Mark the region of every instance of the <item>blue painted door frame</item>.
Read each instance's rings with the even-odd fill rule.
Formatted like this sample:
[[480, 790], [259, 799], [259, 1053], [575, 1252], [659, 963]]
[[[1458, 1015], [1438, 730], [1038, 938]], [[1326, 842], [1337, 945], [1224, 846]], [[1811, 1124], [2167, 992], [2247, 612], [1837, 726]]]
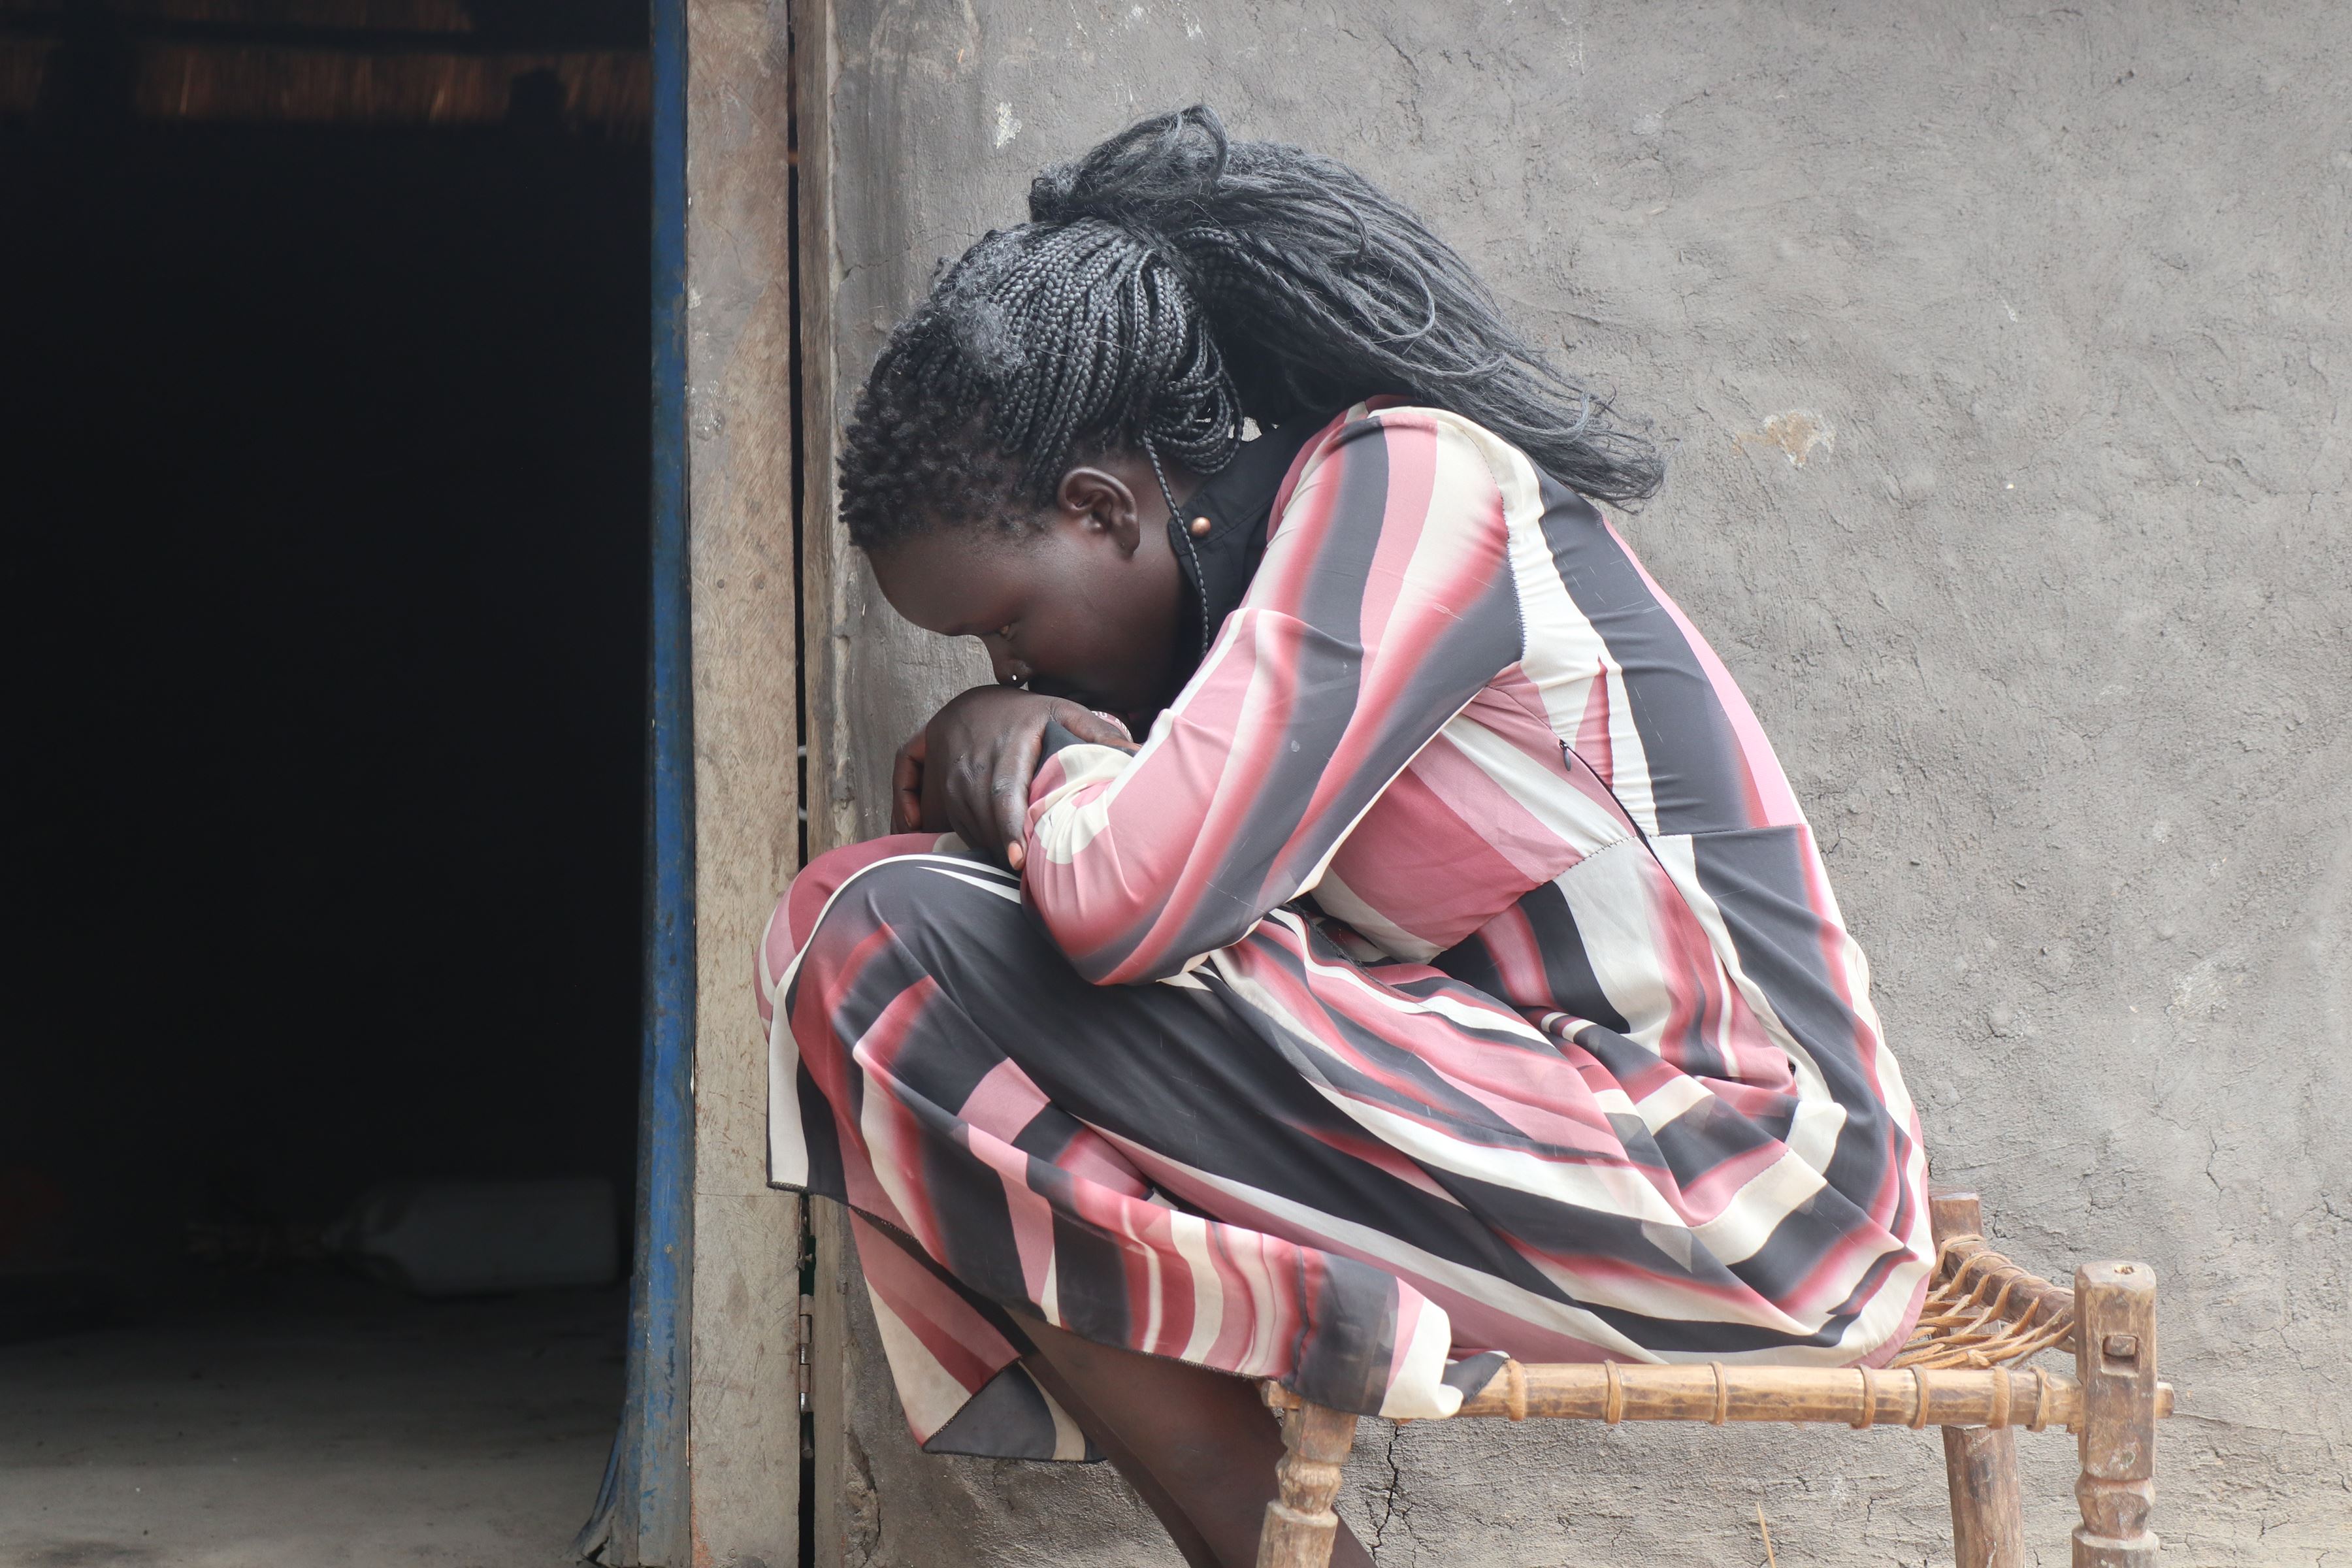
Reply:
[[652, 0], [652, 502], [645, 933], [635, 1243], [628, 1321], [626, 1389], [621, 1424], [593, 1514], [574, 1544], [578, 1553], [605, 1564], [686, 1568], [690, 1556], [688, 1455], [694, 1156], [692, 1061], [696, 995], [686, 371], [686, 200], [687, 45], [685, 0]]

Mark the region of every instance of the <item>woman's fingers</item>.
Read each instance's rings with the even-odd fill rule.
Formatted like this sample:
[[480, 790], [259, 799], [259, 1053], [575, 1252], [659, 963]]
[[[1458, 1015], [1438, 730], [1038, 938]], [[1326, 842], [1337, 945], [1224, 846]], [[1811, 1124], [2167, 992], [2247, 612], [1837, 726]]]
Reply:
[[899, 748], [892, 770], [892, 830], [900, 833], [918, 831], [924, 826], [923, 789], [927, 752], [927, 731], [918, 732]]
[[1029, 774], [1024, 770], [1018, 736], [999, 736], [986, 751], [957, 759], [949, 780], [950, 827], [975, 851], [1017, 868], [1017, 858], [1007, 852], [1022, 841]]
[[1134, 750], [1134, 742], [1125, 727], [1074, 702], [1059, 701], [1052, 712], [1052, 718], [1082, 742], [1112, 745], [1123, 750]]
[[1025, 827], [1030, 792], [1040, 763], [1046, 723], [1058, 723], [1081, 742], [1134, 749], [1124, 727], [1073, 702], [1056, 700], [1034, 711], [1034, 721], [1009, 734], [996, 756], [990, 785], [1003, 856], [1010, 868], [1019, 871], [1025, 858]]
[[1045, 724], [1057, 722], [1081, 742], [1111, 745], [1131, 752], [1135, 746], [1123, 726], [1077, 704], [1058, 700], [1036, 712], [1034, 723], [1007, 737], [1007, 742], [997, 753], [991, 785], [1004, 860], [1013, 870], [1021, 871], [1025, 857], [1025, 827], [1030, 792], [1040, 764]]
[[1018, 872], [1025, 858], [1025, 819], [1031, 784], [1036, 772], [1046, 715], [1041, 713], [1035, 725], [1012, 733], [996, 753], [990, 787], [999, 840], [1008, 867]]
[[[1040, 762], [1045, 724], [1057, 721], [1082, 742], [1135, 750], [1125, 728], [1071, 701], [999, 688], [982, 688], [962, 694], [940, 710], [923, 736], [903, 747], [894, 773], [894, 819], [937, 826], [939, 816], [974, 850], [1019, 870], [1022, 867], [1029, 793]], [[923, 811], [926, 796], [940, 802], [940, 810]]]
[[945, 770], [941, 792], [947, 828], [971, 848], [984, 854], [990, 852], [985, 824], [984, 771], [979, 759], [967, 752], [943, 757], [940, 766]]

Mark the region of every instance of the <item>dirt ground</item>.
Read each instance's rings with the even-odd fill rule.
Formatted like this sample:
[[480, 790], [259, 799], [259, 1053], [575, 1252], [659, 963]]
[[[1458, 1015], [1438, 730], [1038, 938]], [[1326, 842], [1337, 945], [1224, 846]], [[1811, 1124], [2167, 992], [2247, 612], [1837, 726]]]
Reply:
[[7, 1568], [539, 1568], [571, 1563], [569, 1542], [590, 1511], [621, 1405], [623, 1292], [614, 1289], [445, 1302], [413, 1301], [354, 1279], [320, 1278], [121, 1326], [0, 1348], [0, 1563]]

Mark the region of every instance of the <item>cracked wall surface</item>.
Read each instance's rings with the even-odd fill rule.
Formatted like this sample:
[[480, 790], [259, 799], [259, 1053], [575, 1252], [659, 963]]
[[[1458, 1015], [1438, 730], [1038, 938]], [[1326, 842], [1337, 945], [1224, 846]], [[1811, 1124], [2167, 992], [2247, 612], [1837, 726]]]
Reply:
[[[847, 0], [838, 6], [839, 359], [855, 377], [941, 258], [1018, 216], [1030, 174], [1146, 111], [1207, 98], [1240, 133], [1295, 140], [1351, 161], [1409, 199], [1481, 267], [1520, 321], [1676, 444], [1668, 489], [1625, 527], [1749, 692], [1816, 826], [1924, 1118], [1938, 1180], [1980, 1185], [2000, 1243], [2061, 1277], [2084, 1258], [2136, 1255], [2162, 1271], [2162, 1358], [2183, 1408], [2161, 1437], [2158, 1526], [2180, 1563], [2315, 1563], [2352, 1555], [2352, 1128], [2346, 1113], [2352, 898], [2352, 551], [2346, 542], [2352, 382], [2352, 10], [2332, 0], [2226, 5], [1489, 4]], [[1938, 1447], [1927, 1433], [1367, 1424], [1349, 1478], [1350, 1519], [1394, 1568], [1760, 1563], [1759, 1503], [1783, 1564], [1948, 1563]], [[823, 1557], [863, 1564], [1174, 1564], [1109, 1471], [919, 1457], [906, 1436], [855, 1291], [854, 1528]], [[891, 746], [982, 667], [863, 602], [837, 632], [861, 648], [867, 755], [833, 787], [878, 826]], [[2030, 1535], [2042, 1563], [2065, 1562], [2073, 1445], [2022, 1436]]]

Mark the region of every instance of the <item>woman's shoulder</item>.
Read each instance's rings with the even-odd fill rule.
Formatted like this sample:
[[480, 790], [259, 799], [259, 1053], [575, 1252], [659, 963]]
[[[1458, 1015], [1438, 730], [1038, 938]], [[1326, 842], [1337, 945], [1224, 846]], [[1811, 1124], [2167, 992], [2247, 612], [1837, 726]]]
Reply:
[[1441, 405], [1417, 401], [1399, 393], [1367, 395], [1325, 416], [1324, 427], [1316, 439], [1322, 441], [1363, 437], [1380, 433], [1454, 436], [1509, 445], [1473, 419]]
[[1301, 482], [1319, 470], [1344, 469], [1368, 448], [1377, 448], [1389, 479], [1410, 478], [1465, 498], [1474, 492], [1483, 500], [1499, 500], [1506, 514], [1531, 508], [1539, 514], [1546, 503], [1544, 477], [1522, 448], [1475, 420], [1444, 407], [1395, 395], [1368, 396], [1325, 417], [1320, 428], [1304, 443], [1276, 506], [1277, 514]]
[[1329, 416], [1322, 427], [1307, 444], [1301, 457], [1310, 461], [1320, 452], [1343, 448], [1349, 443], [1370, 441], [1391, 447], [1455, 447], [1475, 455], [1501, 483], [1535, 483], [1538, 470], [1522, 448], [1475, 420], [1444, 406], [1412, 400], [1401, 395], [1381, 395], [1363, 398]]

